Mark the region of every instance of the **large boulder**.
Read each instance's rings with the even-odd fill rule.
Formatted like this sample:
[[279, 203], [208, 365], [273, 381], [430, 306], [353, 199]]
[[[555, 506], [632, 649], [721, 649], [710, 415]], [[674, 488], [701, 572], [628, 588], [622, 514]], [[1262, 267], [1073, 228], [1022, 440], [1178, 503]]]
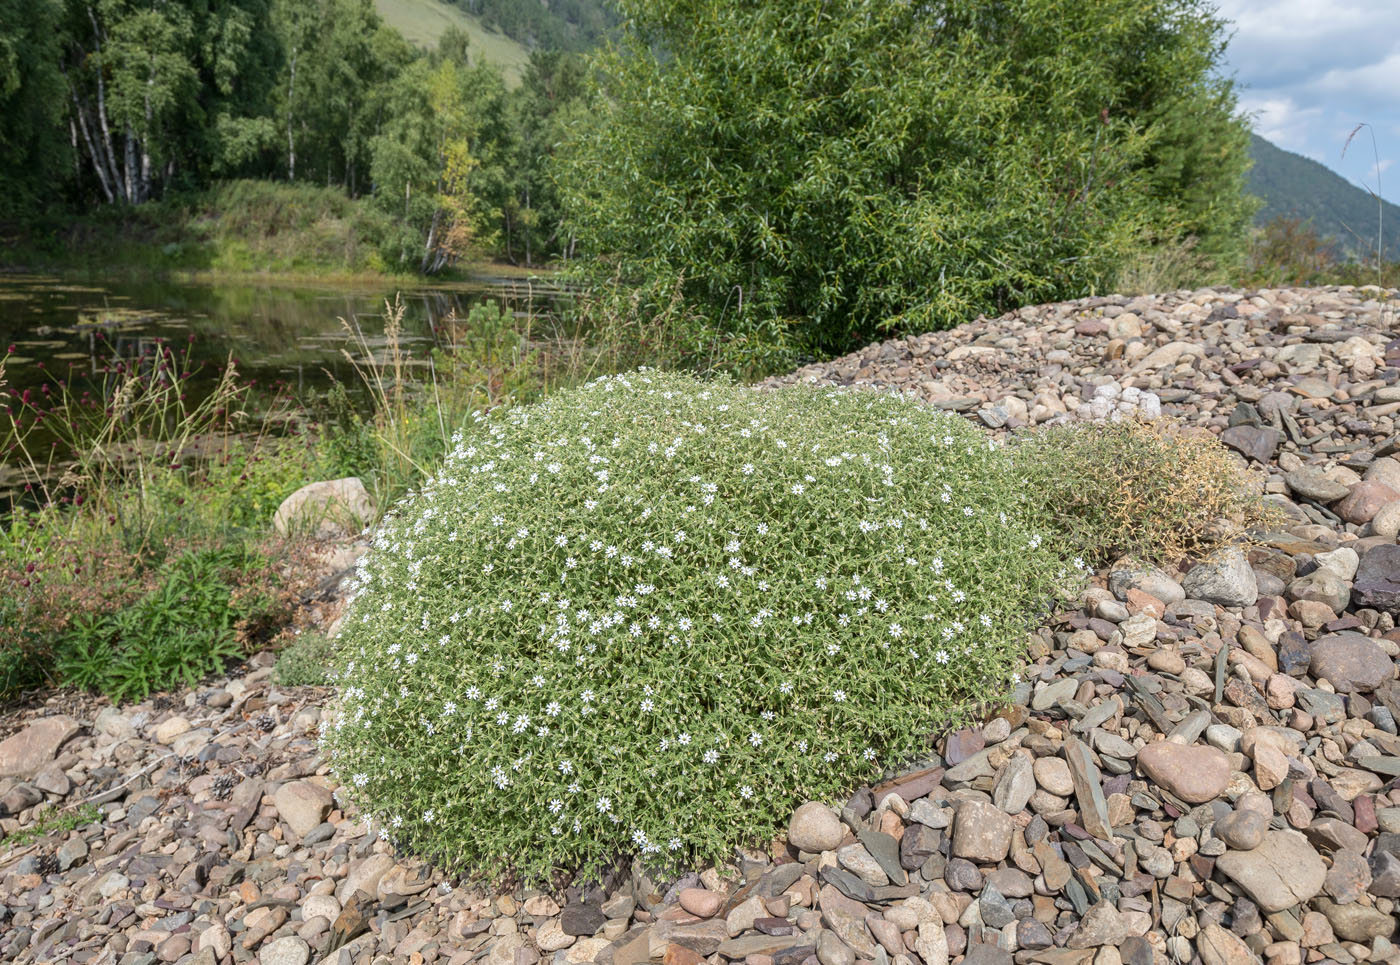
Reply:
[[314, 482], [302, 487], [284, 500], [274, 515], [274, 527], [280, 535], [311, 535], [317, 538], [339, 538], [359, 532], [375, 518], [375, 506], [362, 481], [355, 476], [340, 479]]

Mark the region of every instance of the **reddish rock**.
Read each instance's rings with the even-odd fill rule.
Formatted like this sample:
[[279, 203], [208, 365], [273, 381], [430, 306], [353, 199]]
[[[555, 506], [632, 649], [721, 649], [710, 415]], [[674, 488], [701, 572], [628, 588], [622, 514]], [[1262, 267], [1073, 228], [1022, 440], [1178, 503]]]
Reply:
[[1345, 521], [1359, 525], [1370, 521], [1385, 504], [1400, 499], [1400, 493], [1377, 480], [1364, 480], [1353, 486], [1347, 496], [1337, 503], [1333, 510]]

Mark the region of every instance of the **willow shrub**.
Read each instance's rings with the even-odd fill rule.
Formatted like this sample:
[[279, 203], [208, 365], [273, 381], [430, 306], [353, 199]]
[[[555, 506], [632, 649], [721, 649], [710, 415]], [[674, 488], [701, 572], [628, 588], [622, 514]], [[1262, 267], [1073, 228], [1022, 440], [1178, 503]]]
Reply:
[[364, 563], [336, 650], [338, 701], [322, 738], [339, 779], [387, 837], [456, 868], [541, 879], [557, 868], [595, 871], [622, 851], [636, 851], [658, 867], [731, 856], [736, 845], [762, 840], [804, 798], [829, 799], [925, 751], [929, 734], [959, 719], [968, 701], [1006, 693], [1021, 656], [1027, 620], [1069, 570], [1036, 523], [1036, 510], [1012, 457], [964, 421], [898, 396], [796, 387], [770, 392], [645, 372], [600, 380], [479, 422], [470, 437], [458, 436], [441, 470], [386, 518]]

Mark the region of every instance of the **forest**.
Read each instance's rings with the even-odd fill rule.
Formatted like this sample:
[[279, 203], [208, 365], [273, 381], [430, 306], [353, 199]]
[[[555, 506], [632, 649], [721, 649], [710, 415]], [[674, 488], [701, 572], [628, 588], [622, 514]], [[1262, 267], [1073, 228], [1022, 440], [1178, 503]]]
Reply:
[[506, 11], [529, 11], [532, 5], [471, 3], [487, 22], [532, 41], [530, 60], [519, 84], [508, 89], [500, 71], [474, 54], [466, 33], [448, 29], [434, 50], [419, 50], [382, 22], [371, 0], [229, 0], [218, 2], [142, 3], [128, 0], [2, 0], [0, 9], [0, 217], [71, 216], [190, 197], [220, 182], [249, 180], [336, 188], [371, 207], [360, 220], [384, 268], [432, 274], [474, 250], [533, 264], [563, 250], [557, 194], [544, 169], [568, 116], [579, 109], [584, 77], [576, 49], [596, 42], [606, 22], [597, 3], [574, 2], [546, 17], [514, 17]]

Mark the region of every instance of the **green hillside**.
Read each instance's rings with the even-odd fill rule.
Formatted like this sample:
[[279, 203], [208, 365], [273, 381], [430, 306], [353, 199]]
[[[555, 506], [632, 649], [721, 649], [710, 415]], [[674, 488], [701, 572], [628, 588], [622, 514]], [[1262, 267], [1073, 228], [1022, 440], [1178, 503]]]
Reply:
[[467, 13], [460, 7], [444, 0], [375, 0], [375, 8], [386, 24], [396, 29], [415, 45], [425, 48], [435, 47], [440, 36], [450, 27], [457, 27], [469, 35], [472, 55], [503, 68], [508, 83], [513, 86], [518, 82], [529, 59], [529, 52], [523, 44], [502, 33], [487, 28], [477, 16]]
[[[1342, 251], [1350, 255], [1373, 258], [1377, 235], [1378, 210], [1375, 198], [1318, 162], [1278, 147], [1254, 134], [1251, 145], [1254, 166], [1250, 173], [1250, 190], [1265, 201], [1256, 218], [1256, 223], [1263, 224], [1279, 217], [1298, 218], [1311, 223], [1320, 236], [1333, 238]], [[1385, 202], [1383, 208], [1384, 245], [1388, 259], [1400, 259], [1400, 206]]]

